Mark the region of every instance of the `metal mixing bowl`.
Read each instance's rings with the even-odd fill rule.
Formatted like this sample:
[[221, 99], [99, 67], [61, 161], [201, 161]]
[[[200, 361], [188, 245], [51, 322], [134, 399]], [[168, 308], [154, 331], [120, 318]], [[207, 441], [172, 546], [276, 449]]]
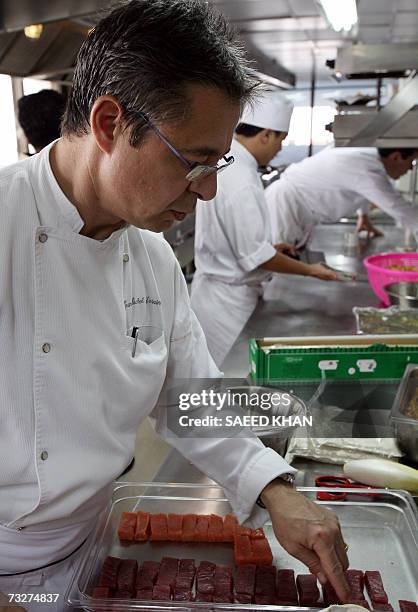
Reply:
[[393, 305], [398, 305], [401, 309], [418, 308], [418, 282], [401, 282], [399, 283], [394, 283], [389, 285], [384, 288], [389, 297], [390, 303]]

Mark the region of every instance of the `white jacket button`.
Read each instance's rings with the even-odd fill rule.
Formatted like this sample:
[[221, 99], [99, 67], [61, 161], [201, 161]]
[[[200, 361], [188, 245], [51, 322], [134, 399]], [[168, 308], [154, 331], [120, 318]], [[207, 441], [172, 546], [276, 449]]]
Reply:
[[51, 345], [48, 343], [44, 343], [42, 346], [42, 351], [45, 353], [49, 353], [51, 349]]
[[129, 256], [128, 254], [124, 254], [123, 257], [123, 262], [126, 263], [129, 261]]
[[45, 243], [48, 239], [48, 235], [46, 233], [43, 233], [39, 234], [38, 240], [42, 243]]
[[41, 460], [45, 461], [46, 460], [48, 459], [48, 452], [46, 451], [42, 451], [40, 455]]

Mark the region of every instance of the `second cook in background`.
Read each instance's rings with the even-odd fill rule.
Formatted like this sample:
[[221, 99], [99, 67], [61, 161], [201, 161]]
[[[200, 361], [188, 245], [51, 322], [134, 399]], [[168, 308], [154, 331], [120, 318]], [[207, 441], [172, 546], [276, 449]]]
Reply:
[[407, 203], [391, 184], [390, 179], [398, 179], [411, 169], [418, 152], [414, 149], [343, 148], [328, 148], [311, 157], [290, 166], [277, 181], [266, 189], [266, 195], [274, 239], [289, 242], [299, 247], [307, 243], [314, 227], [321, 223], [335, 223], [344, 216], [353, 216], [359, 208], [362, 212], [357, 230], [366, 230], [374, 234], [375, 230], [369, 221], [366, 214], [371, 203], [376, 205], [406, 227], [418, 233], [418, 219], [416, 208]]
[[236, 129], [231, 149], [235, 162], [228, 171], [219, 176], [217, 196], [209, 203], [198, 201], [196, 209], [195, 261], [197, 271], [193, 280], [191, 298], [193, 308], [205, 333], [209, 349], [219, 367], [253, 311], [262, 292], [262, 283], [270, 278], [273, 272], [312, 276], [325, 280], [337, 280], [336, 274], [319, 264], [309, 265], [293, 259], [282, 253], [290, 245], [276, 244], [272, 239], [263, 187], [258, 172], [258, 166], [265, 166], [277, 155], [288, 132], [293, 107], [277, 92], [265, 91], [252, 108], [246, 108]]

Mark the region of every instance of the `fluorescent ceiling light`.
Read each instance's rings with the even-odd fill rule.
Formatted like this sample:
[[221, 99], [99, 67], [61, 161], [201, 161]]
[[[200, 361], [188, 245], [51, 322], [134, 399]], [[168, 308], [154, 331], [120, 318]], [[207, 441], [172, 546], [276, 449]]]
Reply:
[[356, 0], [320, 0], [327, 19], [334, 30], [338, 32], [341, 31], [349, 31], [358, 20], [356, 4]]

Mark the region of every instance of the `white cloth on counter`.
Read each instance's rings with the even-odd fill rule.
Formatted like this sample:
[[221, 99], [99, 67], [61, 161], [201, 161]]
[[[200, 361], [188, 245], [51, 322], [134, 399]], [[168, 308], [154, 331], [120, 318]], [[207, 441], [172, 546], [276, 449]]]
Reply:
[[[215, 378], [221, 375], [209, 355], [204, 335], [191, 309], [184, 277], [168, 243], [154, 233], [129, 227], [117, 231], [102, 242], [78, 234], [84, 223], [75, 207], [62, 192], [54, 176], [48, 159], [52, 144], [37, 155], [0, 171], [0, 258], [3, 264], [0, 286], [1, 331], [0, 398], [1, 415], [0, 444], [0, 574], [30, 570], [61, 559], [70, 544], [74, 550], [85, 538], [85, 524], [94, 520], [109, 500], [113, 481], [132, 460], [137, 426], [150, 414], [161, 433], [165, 434], [159, 396], [179, 378]], [[246, 439], [168, 439], [182, 453], [223, 487], [239, 520], [256, 527], [266, 519], [266, 512], [254, 505], [263, 487], [276, 476], [292, 470], [284, 460], [253, 436]], [[35, 531], [43, 531], [57, 544], [46, 549], [33, 548], [31, 563], [22, 546]], [[134, 325], [142, 327], [147, 336], [140, 336], [133, 358], [131, 332]]]
[[266, 194], [274, 242], [300, 242], [318, 223], [335, 223], [342, 217], [354, 215], [359, 208], [364, 212], [368, 211], [371, 202], [408, 228], [418, 233], [418, 216], [416, 207], [407, 203], [393, 185], [375, 148], [342, 148], [326, 148], [311, 157], [289, 166], [277, 181], [270, 185], [266, 190]]
[[259, 267], [277, 254], [271, 239], [265, 198], [256, 160], [250, 152], [235, 139], [230, 148], [236, 162], [223, 173], [219, 175], [217, 196], [210, 202], [198, 202], [196, 209], [195, 260], [197, 272], [192, 285], [191, 298], [192, 306], [205, 333], [211, 353], [218, 367], [254, 309], [261, 291], [261, 283], [271, 278], [271, 273]]

